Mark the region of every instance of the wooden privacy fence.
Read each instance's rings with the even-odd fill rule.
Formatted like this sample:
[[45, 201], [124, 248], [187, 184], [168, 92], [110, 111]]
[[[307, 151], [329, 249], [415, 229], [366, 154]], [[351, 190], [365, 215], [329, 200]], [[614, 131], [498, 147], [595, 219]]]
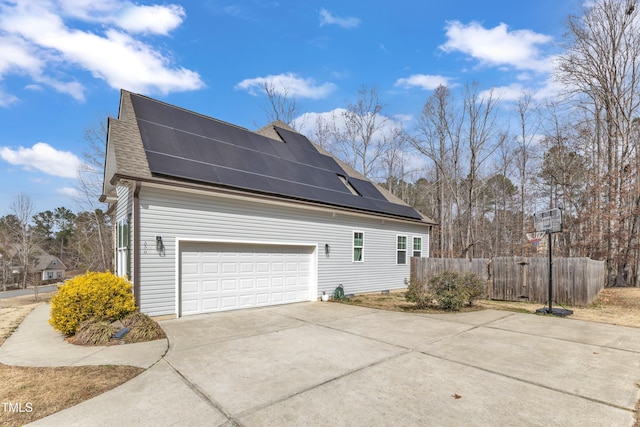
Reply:
[[[488, 282], [489, 298], [496, 300], [519, 301], [527, 301], [545, 304], [548, 298], [548, 281], [549, 271], [548, 258], [501, 257], [490, 259], [457, 259], [411, 258], [411, 280], [426, 284], [430, 278], [445, 271], [472, 272]], [[586, 258], [553, 258], [553, 303], [575, 306], [585, 306], [591, 303], [605, 286], [605, 268], [604, 261], [597, 261]]]

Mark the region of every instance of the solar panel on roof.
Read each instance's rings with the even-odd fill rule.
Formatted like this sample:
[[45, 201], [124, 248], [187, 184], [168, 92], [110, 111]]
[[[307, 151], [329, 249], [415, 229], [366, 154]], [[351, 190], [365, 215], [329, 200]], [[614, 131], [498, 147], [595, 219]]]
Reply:
[[313, 152], [317, 152], [317, 150], [309, 140], [301, 134], [284, 129], [279, 127], [274, 127], [279, 136], [288, 144], [297, 147], [295, 148], [305, 149]]
[[388, 201], [380, 192], [371, 182], [351, 177], [350, 176], [349, 182], [354, 188], [358, 193], [364, 197], [379, 200]]
[[363, 196], [353, 195], [337, 175], [348, 176], [334, 159], [319, 152], [305, 136], [285, 129], [276, 128], [284, 143], [204, 116], [133, 94], [131, 96], [151, 173], [252, 191], [332, 205], [417, 219], [422, 218], [413, 208], [388, 202], [370, 181], [349, 178], [350, 183]]

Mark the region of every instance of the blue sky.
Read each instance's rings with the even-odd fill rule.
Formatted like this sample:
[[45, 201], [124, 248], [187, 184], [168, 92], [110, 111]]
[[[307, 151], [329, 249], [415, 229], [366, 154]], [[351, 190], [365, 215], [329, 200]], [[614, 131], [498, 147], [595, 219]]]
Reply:
[[76, 169], [82, 165], [82, 154], [87, 148], [83, 133], [107, 115], [117, 115], [120, 87], [251, 129], [267, 124], [260, 85], [268, 81], [275, 87], [286, 87], [306, 113], [327, 114], [354, 99], [360, 86], [376, 87], [385, 106], [384, 115], [409, 125], [437, 84], [459, 87], [476, 80], [482, 89], [495, 88], [505, 102], [516, 99], [525, 89], [540, 99], [554, 96], [558, 86], [552, 81], [553, 57], [561, 51], [563, 23], [569, 13], [579, 13], [580, 2], [571, 0], [544, 0], [521, 2], [510, 0], [409, 1], [405, 0], [362, 2], [267, 0], [234, 1], [212, 0], [178, 2], [67, 0], [0, 0], [0, 215], [8, 214], [11, 201], [21, 192], [30, 196], [37, 212], [62, 206], [77, 210], [73, 195], [77, 188]]

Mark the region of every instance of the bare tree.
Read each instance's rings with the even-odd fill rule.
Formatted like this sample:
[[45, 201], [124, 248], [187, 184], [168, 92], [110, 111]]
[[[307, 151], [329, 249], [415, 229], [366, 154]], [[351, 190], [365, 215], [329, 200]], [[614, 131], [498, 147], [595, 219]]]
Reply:
[[269, 123], [276, 121], [280, 121], [295, 129], [295, 119], [301, 115], [301, 109], [295, 96], [290, 93], [290, 88], [286, 87], [277, 87], [271, 82], [264, 82], [262, 88], [267, 98], [267, 104], [263, 108], [266, 116]]
[[102, 191], [103, 171], [106, 153], [107, 123], [107, 115], [105, 114], [86, 129], [84, 139], [87, 144], [83, 154], [84, 161], [78, 173], [78, 179], [76, 203], [90, 215], [79, 215], [76, 221], [92, 221], [91, 225], [81, 228], [94, 231], [95, 235], [89, 240], [96, 250], [84, 252], [93, 254], [99, 259], [83, 260], [84, 264], [91, 265], [102, 271], [110, 270], [112, 265], [113, 244], [109, 230], [111, 222], [109, 218], [102, 213], [107, 205], [98, 201]]
[[315, 143], [327, 151], [331, 151], [333, 144], [333, 136], [337, 134], [335, 116], [332, 112], [331, 120], [327, 121], [322, 115], [318, 115], [314, 122], [314, 126], [309, 135], [310, 139]]
[[379, 165], [381, 158], [394, 139], [384, 135], [386, 131], [393, 133], [398, 131], [396, 125], [389, 126], [389, 119], [381, 114], [384, 106], [381, 102], [376, 88], [363, 85], [358, 91], [358, 95], [355, 103], [349, 103], [346, 109], [342, 111], [343, 128], [336, 128], [335, 140], [343, 154], [343, 158], [354, 168], [367, 177], [371, 176]]
[[519, 128], [519, 133], [515, 139], [516, 145], [514, 155], [515, 165], [518, 171], [520, 204], [520, 222], [522, 225], [522, 232], [521, 241], [530, 229], [527, 212], [527, 206], [532, 205], [529, 187], [530, 173], [533, 159], [532, 152], [533, 146], [540, 128], [539, 110], [534, 104], [531, 94], [527, 93], [523, 93], [518, 100], [516, 107], [517, 116]]
[[567, 35], [566, 52], [559, 60], [559, 79], [569, 88], [577, 105], [589, 111], [592, 119], [594, 155], [594, 171], [598, 171], [593, 181], [591, 193], [603, 200], [598, 211], [591, 209], [591, 215], [605, 224], [601, 240], [606, 242], [605, 255], [610, 285], [621, 286], [637, 283], [638, 258], [632, 260], [632, 255], [637, 253], [638, 242], [635, 233], [639, 221], [640, 209], [640, 195], [637, 191], [638, 164], [637, 159], [637, 140], [633, 140], [634, 134], [634, 121], [639, 115], [640, 97], [638, 97], [640, 64], [640, 19], [635, 0], [596, 0], [585, 4], [581, 16], [570, 16], [567, 22]]
[[[38, 247], [39, 242], [37, 236], [33, 231], [33, 217], [35, 213], [34, 206], [32, 200], [28, 195], [21, 193], [16, 196], [10, 204], [10, 211], [17, 221], [15, 228], [9, 230], [12, 234], [13, 240], [20, 263], [22, 278], [22, 288], [26, 289], [28, 277], [32, 269], [32, 261]], [[34, 287], [35, 297], [37, 300], [37, 283]]]
[[496, 118], [496, 110], [498, 99], [491, 88], [486, 95], [479, 94], [477, 83], [466, 85], [464, 107], [465, 122], [463, 132], [466, 145], [468, 159], [467, 168], [467, 176], [464, 182], [466, 207], [463, 215], [459, 216], [464, 223], [464, 227], [459, 228], [463, 234], [463, 246], [461, 252], [461, 257], [472, 256], [471, 250], [476, 243], [473, 231], [473, 224], [475, 216], [474, 209], [476, 205], [481, 182], [481, 171], [484, 164], [504, 142], [506, 138], [506, 133], [501, 132], [498, 126]]
[[453, 255], [454, 247], [454, 235], [453, 224], [454, 212], [460, 201], [459, 196], [460, 165], [461, 155], [461, 128], [462, 118], [449, 89], [444, 86], [439, 86], [425, 104], [419, 117], [417, 126], [418, 134], [410, 139], [411, 144], [422, 154], [429, 158], [435, 166], [436, 206], [433, 218], [440, 223], [434, 253], [442, 257]]

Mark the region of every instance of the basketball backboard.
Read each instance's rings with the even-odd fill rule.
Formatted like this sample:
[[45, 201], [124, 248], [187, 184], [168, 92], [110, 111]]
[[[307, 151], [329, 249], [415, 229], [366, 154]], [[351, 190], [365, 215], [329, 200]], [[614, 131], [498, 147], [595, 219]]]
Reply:
[[562, 232], [562, 210], [558, 208], [548, 210], [534, 213], [534, 231], [538, 232], [553, 233]]

